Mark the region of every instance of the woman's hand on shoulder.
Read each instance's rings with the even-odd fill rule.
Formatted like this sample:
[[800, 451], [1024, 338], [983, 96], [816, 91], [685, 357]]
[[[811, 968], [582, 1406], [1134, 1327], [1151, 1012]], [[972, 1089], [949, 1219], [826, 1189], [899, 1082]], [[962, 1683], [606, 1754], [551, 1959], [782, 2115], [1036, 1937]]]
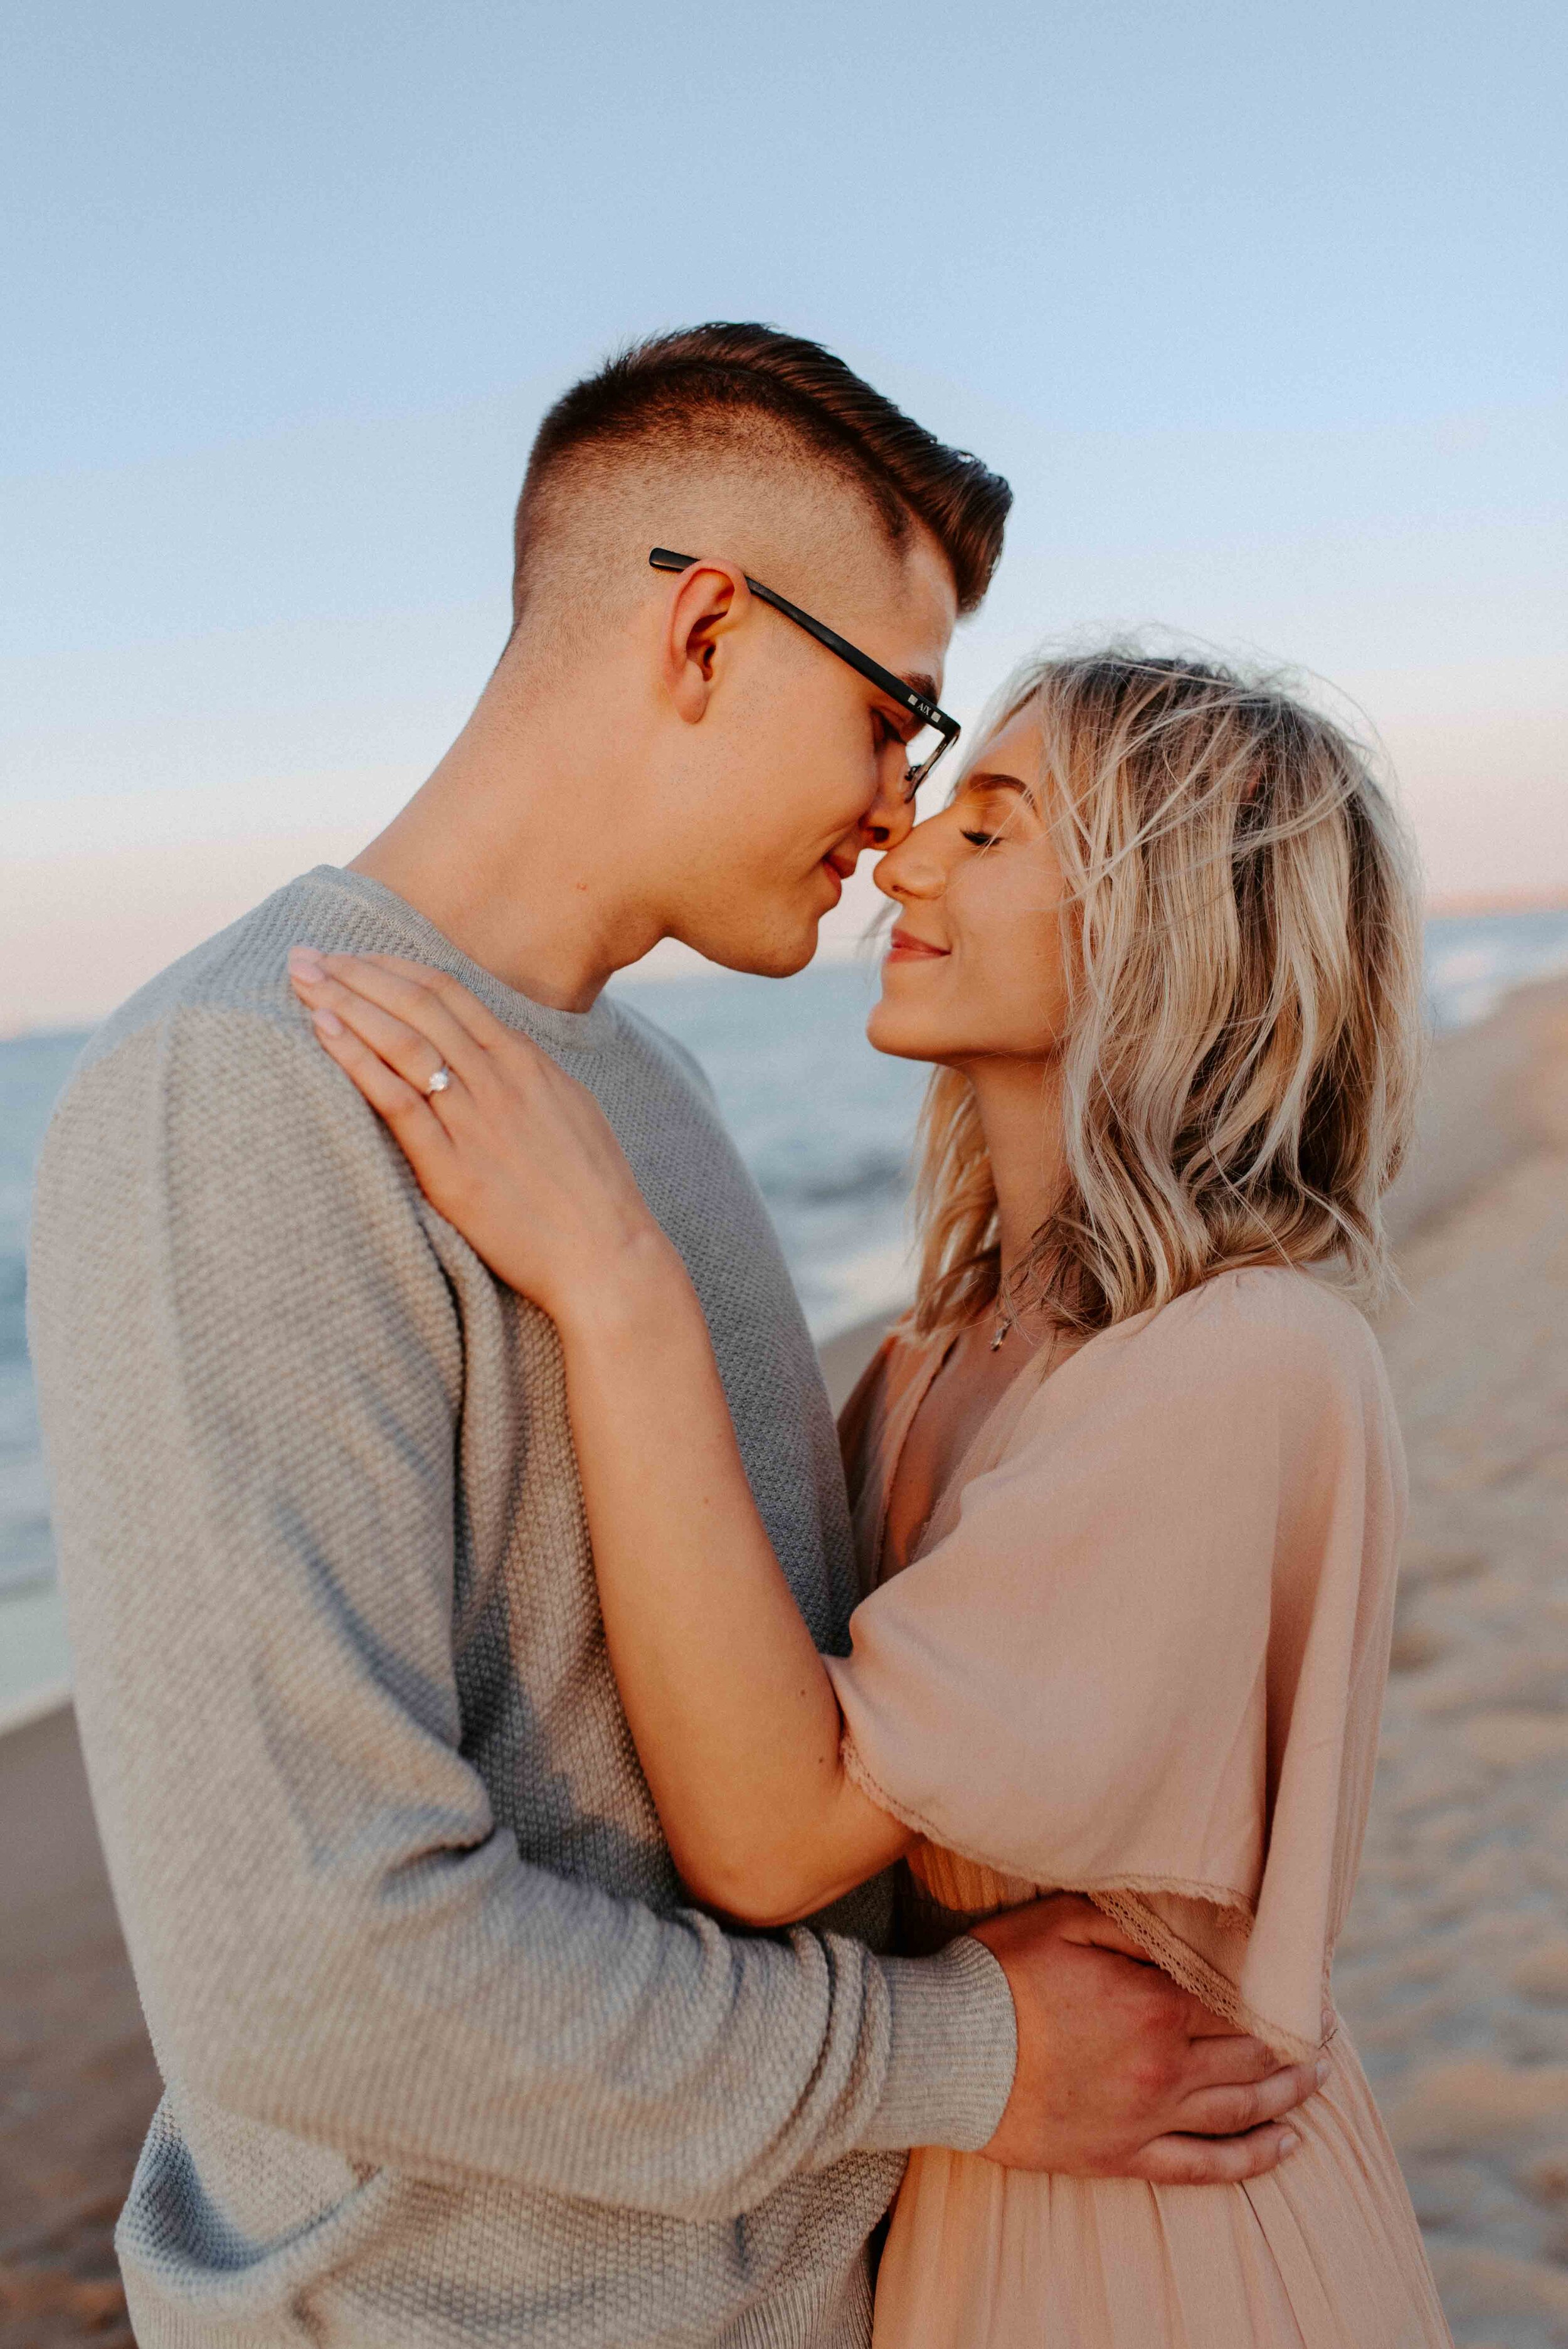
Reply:
[[326, 954], [301, 947], [290, 955], [290, 978], [323, 1046], [397, 1137], [428, 1200], [461, 1233], [495, 1275], [562, 1322], [624, 1292], [637, 1272], [671, 1272], [678, 1261], [644, 1202], [617, 1139], [595, 1098], [526, 1037], [508, 1028], [451, 975], [394, 957]]

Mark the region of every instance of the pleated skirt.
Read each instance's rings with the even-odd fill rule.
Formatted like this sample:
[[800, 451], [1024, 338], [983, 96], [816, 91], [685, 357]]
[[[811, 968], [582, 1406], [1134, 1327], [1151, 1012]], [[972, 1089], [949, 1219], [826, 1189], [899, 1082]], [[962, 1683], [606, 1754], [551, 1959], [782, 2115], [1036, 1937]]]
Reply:
[[1329, 2042], [1330, 2078], [1293, 2117], [1302, 2146], [1276, 2172], [1243, 2185], [1198, 2188], [1030, 2175], [938, 2147], [915, 2150], [895, 2208], [876, 2290], [874, 2349], [1452, 2349], [1407, 2189], [1355, 2051], [1341, 2027]]

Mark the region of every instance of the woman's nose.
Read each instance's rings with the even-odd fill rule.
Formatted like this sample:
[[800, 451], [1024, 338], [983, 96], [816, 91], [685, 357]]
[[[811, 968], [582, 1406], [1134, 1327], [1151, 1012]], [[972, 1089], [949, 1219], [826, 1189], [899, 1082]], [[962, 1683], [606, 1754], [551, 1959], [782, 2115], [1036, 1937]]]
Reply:
[[919, 823], [882, 856], [872, 873], [875, 885], [884, 895], [897, 901], [941, 895], [945, 882], [945, 864], [935, 832], [940, 819], [934, 817]]

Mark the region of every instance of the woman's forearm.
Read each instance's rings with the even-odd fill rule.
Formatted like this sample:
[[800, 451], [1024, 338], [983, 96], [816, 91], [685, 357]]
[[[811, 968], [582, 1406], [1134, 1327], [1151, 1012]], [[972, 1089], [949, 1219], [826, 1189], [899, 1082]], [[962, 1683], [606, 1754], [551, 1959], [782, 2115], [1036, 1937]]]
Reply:
[[[507, 1028], [450, 975], [392, 959], [305, 956], [292, 969], [325, 1048], [392, 1129], [430, 1203], [458, 1227], [496, 1275], [552, 1316], [562, 1337], [572, 1419], [611, 1656], [634, 1738], [678, 1868], [696, 1896], [751, 1922], [779, 1922], [812, 1910], [878, 1870], [911, 1838], [849, 1781], [839, 1762], [840, 1719], [832, 1689], [758, 1517], [699, 1306], [680, 1257], [653, 1220], [598, 1101], [528, 1039]], [[432, 1092], [431, 1067], [449, 1081]]]
[[569, 1400], [611, 1660], [643, 1765], [681, 1877], [698, 1898], [752, 1924], [777, 1924], [813, 1910], [884, 1867], [912, 1837], [847, 1778], [840, 1759], [841, 1718], [831, 1685], [781, 1569], [751, 1495], [700, 1306], [679, 1258], [662, 1235], [648, 1233], [560, 1317]]

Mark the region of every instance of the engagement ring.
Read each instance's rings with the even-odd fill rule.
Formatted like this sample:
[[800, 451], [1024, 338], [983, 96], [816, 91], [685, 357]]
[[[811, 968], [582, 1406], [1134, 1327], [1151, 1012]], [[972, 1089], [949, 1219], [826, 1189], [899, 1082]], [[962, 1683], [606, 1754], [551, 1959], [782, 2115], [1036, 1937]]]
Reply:
[[443, 1062], [428, 1079], [425, 1089], [428, 1096], [446, 1091], [453, 1081], [450, 1069]]

